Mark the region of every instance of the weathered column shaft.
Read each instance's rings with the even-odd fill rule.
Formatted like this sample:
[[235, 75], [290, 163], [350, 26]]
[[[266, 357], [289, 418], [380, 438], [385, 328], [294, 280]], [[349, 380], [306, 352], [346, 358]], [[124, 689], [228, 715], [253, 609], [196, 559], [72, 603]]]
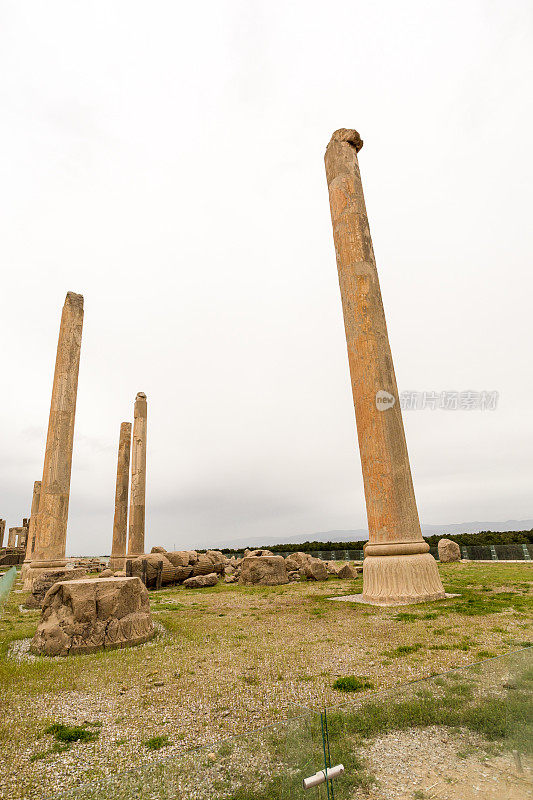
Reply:
[[146, 459], [147, 431], [147, 401], [145, 393], [139, 392], [136, 397], [134, 409], [134, 416], [132, 450], [132, 464], [129, 521], [128, 555], [140, 555], [144, 553], [145, 528]]
[[400, 568], [396, 562], [372, 562], [369, 557], [423, 555], [427, 574], [422, 578], [420, 587], [395, 583], [394, 589], [388, 580], [382, 595], [383, 600], [417, 595], [419, 587], [427, 600], [444, 594], [434, 559], [428, 553], [429, 547], [422, 537], [416, 504], [395, 375], [362, 187], [357, 155], [363, 144], [357, 131], [342, 129], [334, 133], [326, 151], [325, 160], [341, 296], [365, 493], [369, 531], [369, 543], [366, 547], [363, 597], [381, 594], [371, 577], [372, 568]]
[[4, 547], [3, 546], [4, 536], [5, 532], [6, 520], [2, 519], [0, 519], [0, 548]]
[[29, 524], [28, 529], [28, 538], [25, 561], [27, 562], [32, 560], [35, 543], [36, 524], [39, 507], [41, 491], [41, 481], [35, 481], [33, 491]]
[[125, 562], [127, 539], [128, 499], [129, 477], [130, 458], [132, 425], [128, 422], [123, 422], [120, 427], [115, 498], [115, 508], [111, 557], [109, 567], [114, 570], [124, 569]]
[[75, 415], [83, 320], [83, 296], [68, 291], [63, 307], [57, 351], [40, 499], [37, 518], [32, 566], [63, 566], [65, 554]]
[[18, 533], [19, 529], [17, 528], [10, 528], [8, 531], [8, 536], [7, 547], [12, 548], [16, 546], [16, 540]]

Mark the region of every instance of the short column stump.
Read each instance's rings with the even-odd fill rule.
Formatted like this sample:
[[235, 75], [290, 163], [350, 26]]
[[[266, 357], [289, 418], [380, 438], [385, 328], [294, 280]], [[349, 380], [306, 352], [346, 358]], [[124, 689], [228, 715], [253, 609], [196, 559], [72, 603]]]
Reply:
[[63, 581], [52, 586], [44, 598], [40, 623], [31, 643], [31, 652], [41, 655], [63, 656], [94, 652], [103, 649], [113, 649], [136, 645], [146, 642], [154, 636], [155, 630], [150, 610], [148, 592], [138, 577], [118, 577], [85, 580]]

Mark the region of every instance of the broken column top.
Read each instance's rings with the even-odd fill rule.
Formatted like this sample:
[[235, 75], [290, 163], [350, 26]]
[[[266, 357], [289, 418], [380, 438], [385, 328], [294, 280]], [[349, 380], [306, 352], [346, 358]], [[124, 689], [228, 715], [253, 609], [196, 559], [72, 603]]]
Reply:
[[134, 417], [136, 418], [141, 417], [145, 418], [147, 415], [147, 395], [143, 392], [138, 392], [135, 399], [134, 408]]
[[[334, 132], [325, 152], [325, 162], [327, 182], [331, 190], [332, 182], [340, 181], [343, 186], [347, 179], [352, 187], [350, 191], [354, 190], [353, 180], [357, 176], [357, 181], [360, 185], [360, 179], [357, 155], [363, 145], [363, 141], [356, 130], [343, 128]], [[359, 185], [358, 194], [363, 190]]]
[[342, 128], [335, 131], [332, 135], [330, 143], [335, 141], [340, 142], [345, 142], [355, 147], [357, 153], [359, 152], [363, 146], [363, 141], [358, 132], [354, 129], [348, 129]]
[[65, 304], [74, 305], [78, 306], [83, 309], [84, 300], [83, 295], [79, 294], [70, 291], [66, 293]]

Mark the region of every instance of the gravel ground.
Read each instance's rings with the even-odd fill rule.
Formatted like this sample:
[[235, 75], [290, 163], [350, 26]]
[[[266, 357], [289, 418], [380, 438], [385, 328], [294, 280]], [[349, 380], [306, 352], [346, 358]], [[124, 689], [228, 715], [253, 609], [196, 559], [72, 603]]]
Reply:
[[[412, 800], [418, 798], [446, 800], [529, 800], [533, 795], [533, 760], [522, 756], [517, 764], [512, 753], [498, 753], [483, 755], [487, 744], [479, 737], [467, 731], [456, 733], [436, 727], [417, 730], [415, 736], [410, 732], [396, 732], [375, 740], [365, 751], [370, 770], [378, 781], [366, 797], [370, 800]], [[362, 793], [355, 793], [351, 799], [363, 798]]]
[[[327, 597], [361, 591], [361, 582], [330, 581], [323, 583], [306, 583], [252, 590], [229, 584], [196, 592], [178, 587], [150, 594], [154, 616], [165, 631], [141, 647], [64, 659], [45, 659], [28, 656], [25, 642], [18, 642], [3, 663], [5, 686], [1, 696], [0, 799], [45, 798], [83, 782], [159, 763], [163, 758], [172, 760], [189, 748], [203, 746], [293, 716], [305, 708], [316, 709], [345, 702], [347, 696], [333, 689], [334, 678], [347, 675], [367, 676], [379, 691], [475, 661], [487, 655], [504, 653], [512, 643], [533, 638], [530, 616], [509, 606], [493, 614], [470, 616], [440, 611], [437, 604], [409, 608], [417, 618], [401, 622], [396, 615], [404, 609], [382, 609], [346, 603], [327, 603]], [[518, 596], [525, 596], [532, 566], [519, 564], [455, 570], [454, 580], [464, 573], [464, 584], [476, 588], [490, 579], [496, 588], [503, 585]], [[96, 742], [76, 743], [63, 752], [50, 752], [55, 740], [43, 730], [53, 721], [71, 725], [90, 723], [101, 732]], [[19, 611], [20, 596], [4, 614], [0, 635], [12, 635], [18, 624], [28, 638], [37, 623], [38, 614]], [[169, 745], [155, 752], [144, 744], [152, 736], [168, 736]], [[420, 644], [416, 652], [397, 654], [396, 648]], [[490, 602], [490, 586], [483, 596]], [[437, 643], [442, 649], [430, 649]]]

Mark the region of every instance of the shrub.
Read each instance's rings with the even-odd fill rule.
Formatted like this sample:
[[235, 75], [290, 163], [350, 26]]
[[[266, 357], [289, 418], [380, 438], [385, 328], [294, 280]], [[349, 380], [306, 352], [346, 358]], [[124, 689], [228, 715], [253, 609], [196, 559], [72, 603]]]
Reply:
[[57, 741], [69, 743], [76, 741], [86, 742], [93, 741], [98, 738], [99, 731], [92, 730], [88, 730], [83, 726], [70, 726], [59, 723], [55, 723], [45, 728], [45, 733], [53, 734]]

